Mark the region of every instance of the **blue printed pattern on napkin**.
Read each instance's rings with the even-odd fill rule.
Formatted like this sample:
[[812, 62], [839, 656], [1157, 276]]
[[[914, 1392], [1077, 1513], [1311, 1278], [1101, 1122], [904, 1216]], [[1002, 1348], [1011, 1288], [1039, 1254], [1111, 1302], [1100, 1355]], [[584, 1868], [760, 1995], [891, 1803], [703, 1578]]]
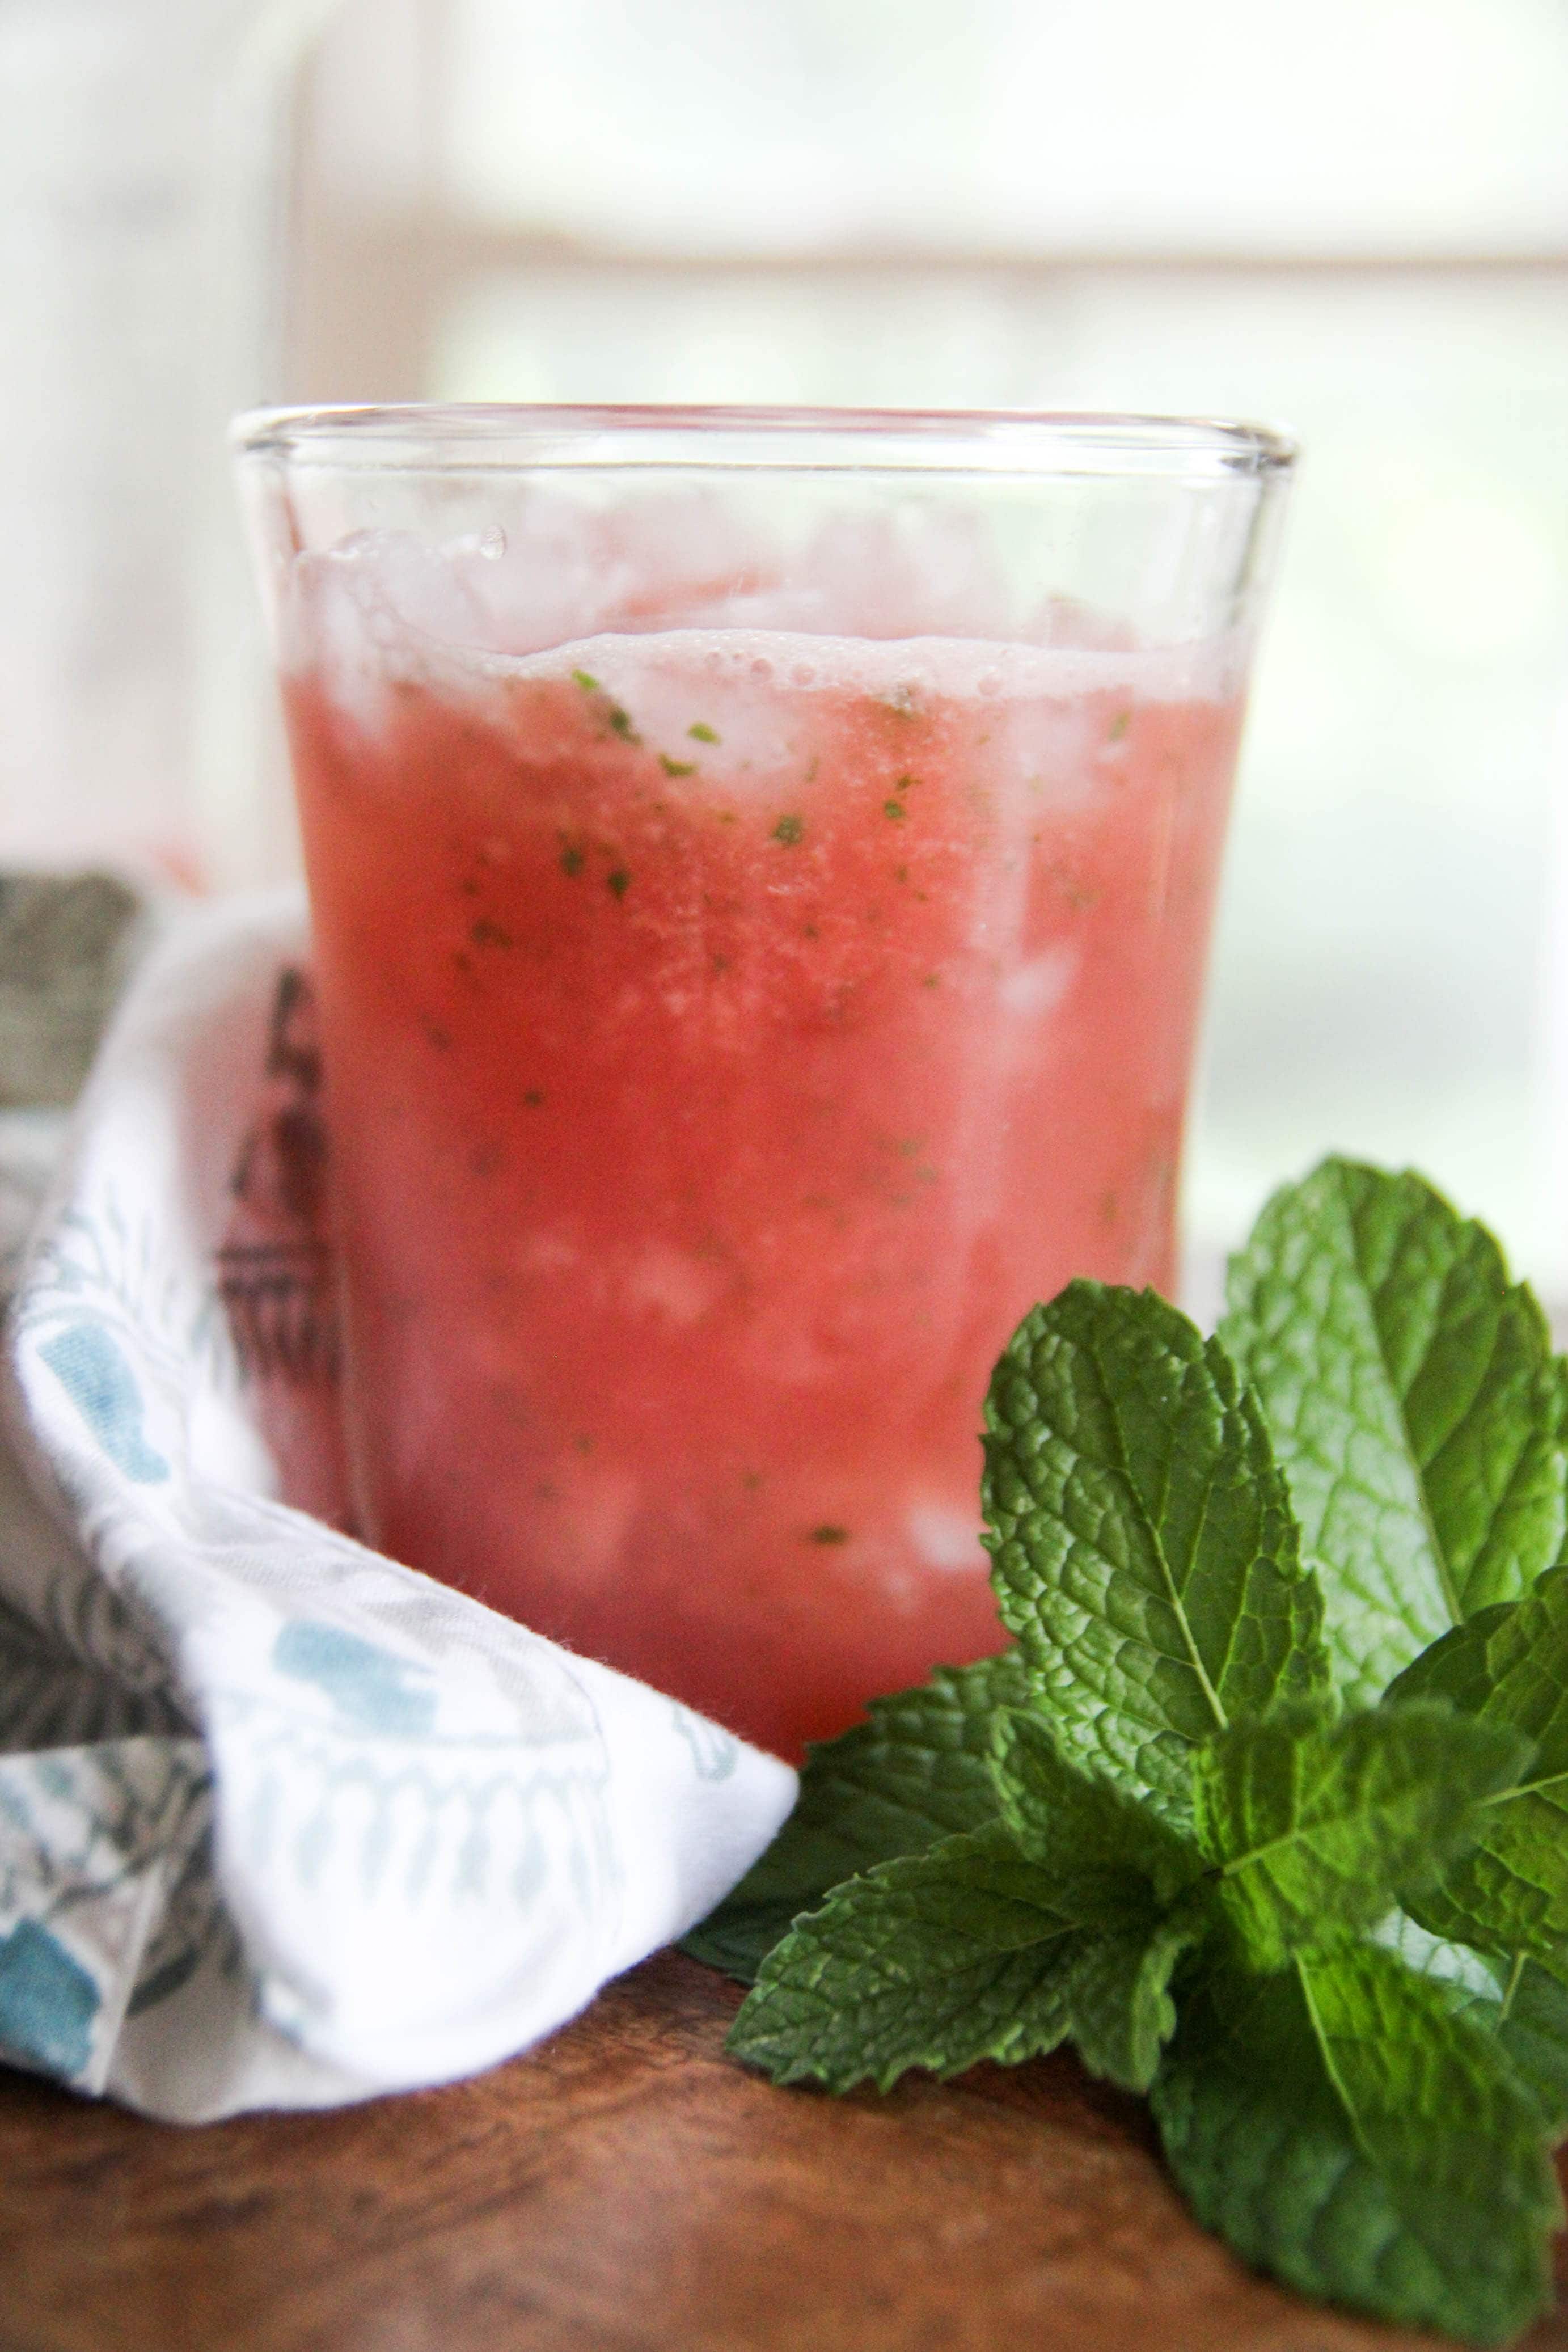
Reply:
[[0, 1942], [0, 2048], [10, 2059], [68, 2079], [79, 2079], [88, 2073], [92, 2049], [92, 2024], [101, 2003], [96, 1978], [66, 1949], [53, 1932], [26, 1916]]
[[157, 1483], [170, 1476], [169, 1464], [148, 1444], [142, 1428], [144, 1408], [141, 1391], [123, 1352], [111, 1333], [102, 1324], [81, 1318], [39, 1347], [39, 1356], [59, 1380], [110, 1462], [129, 1479], [141, 1484]]
[[228, 1927], [213, 1898], [208, 1856], [211, 1776], [201, 1743], [188, 1739], [142, 1738], [0, 1758], [0, 2055], [91, 2092], [104, 2088], [119, 2028], [141, 1989], [161, 1974], [169, 1986], [187, 1980]]
[[[89, 1088], [66, 1184], [22, 1275], [11, 1316], [11, 1450], [0, 1453], [0, 2056], [191, 2121], [250, 2106], [320, 2105], [473, 2071], [526, 2045], [579, 2010], [608, 1975], [685, 1931], [753, 1861], [790, 1806], [794, 1774], [686, 1710], [379, 1556], [268, 1493], [295, 1432], [325, 1462], [335, 1429], [329, 1271], [313, 1217], [321, 1150], [307, 982], [292, 957], [298, 911], [268, 904], [195, 919], [138, 984]], [[277, 1141], [310, 1131], [309, 1166], [296, 1170]]]
[[341, 1628], [302, 1619], [288, 1622], [279, 1633], [273, 1651], [273, 1664], [279, 1674], [315, 1685], [332, 1699], [340, 1718], [351, 1728], [421, 1737], [432, 1729], [437, 1703], [428, 1672]]

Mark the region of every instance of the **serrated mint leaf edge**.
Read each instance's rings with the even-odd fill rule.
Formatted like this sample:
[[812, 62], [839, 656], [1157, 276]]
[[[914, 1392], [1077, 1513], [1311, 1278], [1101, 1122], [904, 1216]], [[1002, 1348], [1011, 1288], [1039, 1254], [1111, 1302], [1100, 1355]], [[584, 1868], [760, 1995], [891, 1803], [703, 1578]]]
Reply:
[[[1074, 1941], [1084, 1932], [1051, 1911], [1034, 1883], [1039, 1876], [995, 1822], [984, 1830], [951, 1837], [926, 1853], [901, 1856], [842, 1884], [818, 1910], [802, 1917], [768, 1955], [727, 2038], [727, 2051], [783, 2084], [812, 2078], [839, 2094], [867, 2079], [884, 2091], [904, 2073], [919, 2067], [945, 2079], [988, 2056], [1009, 2063], [1058, 2046], [1070, 2031], [1064, 1987]], [[821, 1983], [837, 1969], [846, 1979], [820, 2007], [830, 2024], [848, 2016], [857, 1993], [856, 1971], [869, 1975], [866, 2001], [902, 1988], [913, 2014], [905, 2040], [890, 2058], [851, 2049], [834, 2060], [789, 2011], [816, 2000]], [[981, 1877], [998, 1868], [1028, 1886], [1024, 1895], [1003, 1889], [999, 1900], [1021, 1915], [1000, 1943], [959, 1926], [939, 1968], [920, 1968], [918, 1941], [942, 1935], [941, 1925], [901, 1916], [899, 1906], [952, 1890], [957, 1899], [977, 1896], [964, 1874], [972, 1865]], [[1022, 1979], [1025, 1995], [1050, 1997], [1043, 2019], [1017, 2018], [1010, 2032], [1000, 2022], [982, 2039], [942, 2049], [920, 2012], [921, 1993], [960, 1984], [972, 2003], [988, 1983], [1005, 1979], [1010, 1971]], [[852, 1956], [841, 1949], [836, 1939], [864, 1939], [867, 1948]]]
[[[1547, 1965], [1568, 1945], [1568, 1822], [1539, 1822], [1532, 1813], [1511, 1822], [1508, 1809], [1515, 1803], [1568, 1791], [1568, 1765], [1542, 1771], [1523, 1768], [1514, 1782], [1478, 1807], [1477, 1848], [1446, 1870], [1436, 1885], [1413, 1895], [1407, 1907], [1430, 1932], [1508, 1956], [1522, 1949]], [[1528, 1664], [1538, 1671], [1547, 1635], [1554, 1633], [1568, 1647], [1568, 1615], [1552, 1624], [1552, 1604], [1568, 1599], [1568, 1569], [1560, 1566], [1543, 1572], [1520, 1600], [1490, 1606], [1427, 1647], [1390, 1685], [1385, 1704], [1400, 1705], [1427, 1692], [1470, 1720], [1513, 1724], [1500, 1698], [1511, 1675]], [[1560, 1883], [1554, 1887], [1528, 1874], [1526, 1865], [1533, 1855], [1557, 1866]], [[1498, 1671], [1491, 1654], [1493, 1642], [1507, 1643], [1516, 1633], [1522, 1648]], [[1548, 1614], [1541, 1639], [1531, 1638], [1532, 1612]], [[1504, 1891], [1509, 1885], [1521, 1890], [1518, 1903], [1505, 1908]]]
[[[705, 1918], [680, 1939], [680, 1949], [744, 1983], [755, 1982], [761, 1962], [796, 1920], [815, 1910], [834, 1888], [883, 1861], [929, 1849], [945, 1837], [995, 1816], [997, 1802], [988, 1768], [990, 1727], [998, 1706], [1028, 1703], [1031, 1682], [1015, 1650], [955, 1666], [936, 1666], [925, 1682], [870, 1702], [864, 1719], [833, 1739], [809, 1747], [796, 1805], [768, 1850]], [[918, 1716], [924, 1701], [941, 1720], [971, 1724], [975, 1736], [955, 1747], [922, 1746], [909, 1736], [902, 1718]], [[942, 1812], [925, 1811], [917, 1801], [917, 1755], [952, 1768]], [[973, 1790], [970, 1821], [960, 1820], [966, 1786]], [[984, 1692], [985, 1705], [969, 1706], [970, 1695]]]
[[[1435, 1587], [1417, 1608], [1405, 1573], [1391, 1579], [1388, 1561], [1378, 1561], [1377, 1590], [1362, 1590], [1347, 1560], [1325, 1539], [1318, 1507], [1301, 1477], [1300, 1392], [1294, 1414], [1275, 1425], [1277, 1451], [1302, 1520], [1304, 1550], [1322, 1580], [1336, 1677], [1347, 1701], [1371, 1704], [1383, 1683], [1452, 1623], [1497, 1597], [1479, 1587], [1477, 1560], [1471, 1560], [1463, 1594], [1434, 1515], [1428, 1477], [1484, 1403], [1489, 1379], [1480, 1380], [1428, 1463], [1419, 1459], [1406, 1415], [1420, 1373], [1402, 1391], [1386, 1351], [1375, 1285], [1364, 1260], [1356, 1219], [1375, 1194], [1406, 1197], [1404, 1232], [1414, 1230], [1417, 1218], [1437, 1218], [1453, 1242], [1449, 1276], [1463, 1268], [1486, 1289], [1481, 1269], [1489, 1258], [1497, 1278], [1486, 1375], [1497, 1374], [1497, 1355], [1507, 1335], [1517, 1350], [1532, 1336], [1541, 1343], [1534, 1403], [1543, 1412], [1553, 1386], [1544, 1318], [1527, 1284], [1510, 1282], [1506, 1260], [1495, 1238], [1479, 1220], [1463, 1217], [1436, 1187], [1411, 1171], [1391, 1171], [1343, 1157], [1329, 1157], [1298, 1181], [1279, 1187], [1263, 1206], [1248, 1241], [1228, 1262], [1227, 1307], [1218, 1328], [1270, 1408], [1272, 1383], [1260, 1360], [1279, 1333], [1260, 1313], [1260, 1297], [1271, 1280], [1278, 1293], [1301, 1302], [1301, 1273], [1284, 1270], [1293, 1240], [1306, 1240], [1302, 1213], [1322, 1216], [1310, 1195], [1333, 1196], [1341, 1226], [1340, 1265], [1353, 1269], [1362, 1303], [1362, 1360], [1376, 1362], [1399, 1433], [1408, 1491], [1402, 1507], [1406, 1527], [1423, 1528]], [[1542, 1439], [1538, 1412], [1530, 1412], [1503, 1493], [1494, 1496], [1478, 1559], [1517, 1517], [1517, 1492], [1531, 1448]], [[1365, 1616], [1370, 1610], [1385, 1626], [1369, 1655]], [[1559, 1551], [1568, 1540], [1559, 1466]], [[1563, 1433], [1560, 1416], [1553, 1438], [1560, 1457]], [[1337, 1413], [1340, 1406], [1330, 1387], [1322, 1391]], [[1321, 1338], [1312, 1351], [1321, 1360]]]

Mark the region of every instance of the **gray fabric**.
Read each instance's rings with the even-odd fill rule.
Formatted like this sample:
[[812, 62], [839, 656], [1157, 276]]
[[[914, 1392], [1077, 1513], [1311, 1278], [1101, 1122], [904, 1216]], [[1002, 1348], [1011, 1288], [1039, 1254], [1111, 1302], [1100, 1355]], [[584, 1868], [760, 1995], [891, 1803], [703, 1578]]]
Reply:
[[0, 1108], [67, 1106], [79, 1091], [104, 1026], [148, 929], [145, 903], [127, 883], [106, 872], [53, 875], [16, 873], [0, 875]]

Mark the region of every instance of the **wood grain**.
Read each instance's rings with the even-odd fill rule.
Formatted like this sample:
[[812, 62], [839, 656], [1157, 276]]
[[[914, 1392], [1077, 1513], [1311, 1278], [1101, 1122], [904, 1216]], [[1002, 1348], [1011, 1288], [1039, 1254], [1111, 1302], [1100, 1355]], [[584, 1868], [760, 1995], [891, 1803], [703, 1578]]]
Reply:
[[[196, 2130], [158, 2126], [0, 2072], [0, 2352], [1411, 2352], [1432, 2339], [1371, 2326], [1308, 2305], [1249, 2274], [1190, 2221], [1162, 2172], [1142, 2107], [1090, 2082], [1069, 2056], [842, 2101], [771, 2088], [724, 2058], [721, 2042], [738, 1992], [696, 1963], [666, 1952], [622, 1979], [543, 2051], [455, 2087], [322, 2115], [252, 2117]], [[1530, 2336], [1531, 2352], [1568, 2352], [1568, 2317], [1561, 2313]]]

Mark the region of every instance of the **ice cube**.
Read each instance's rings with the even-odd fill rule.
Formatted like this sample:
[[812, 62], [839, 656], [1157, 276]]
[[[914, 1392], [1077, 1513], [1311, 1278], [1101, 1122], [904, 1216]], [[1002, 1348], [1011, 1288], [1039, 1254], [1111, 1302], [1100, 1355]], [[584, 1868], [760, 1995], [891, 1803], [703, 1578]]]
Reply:
[[1077, 947], [1064, 942], [1013, 970], [1001, 982], [997, 994], [1002, 1010], [1019, 1019], [1038, 1020], [1055, 1008], [1062, 1000], [1071, 986], [1081, 957]]
[[949, 1573], [985, 1567], [978, 1521], [972, 1514], [929, 1502], [911, 1508], [907, 1520], [910, 1538], [920, 1559], [932, 1567]]

